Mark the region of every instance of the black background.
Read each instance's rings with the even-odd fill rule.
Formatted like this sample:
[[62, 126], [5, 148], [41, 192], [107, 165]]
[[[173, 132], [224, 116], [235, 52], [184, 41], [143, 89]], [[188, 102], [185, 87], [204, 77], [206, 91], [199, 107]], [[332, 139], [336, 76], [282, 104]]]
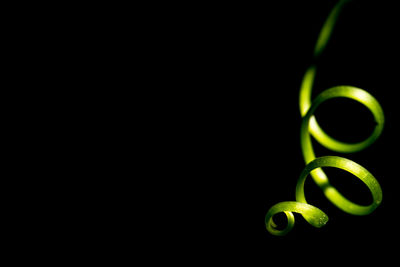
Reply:
[[[92, 217], [92, 201], [99, 207], [101, 216], [114, 221], [114, 216], [105, 216], [103, 209], [108, 204], [117, 215], [137, 217], [135, 206], [132, 213], [131, 199], [118, 201], [118, 205], [109, 205], [109, 199], [116, 199], [113, 194], [139, 198], [133, 204], [143, 207], [152, 200], [158, 204], [147, 211], [157, 218], [152, 233], [172, 232], [173, 237], [163, 240], [168, 246], [175, 241], [175, 232], [165, 225], [169, 223], [178, 228], [197, 247], [181, 242], [188, 250], [200, 252], [194, 260], [202, 258], [202, 254], [225, 255], [227, 259], [255, 260], [270, 264], [271, 257], [301, 263], [318, 254], [324, 256], [325, 261], [350, 255], [355, 258], [370, 256], [392, 256], [390, 248], [399, 235], [396, 220], [398, 209], [398, 112], [398, 81], [399, 43], [397, 39], [399, 22], [395, 1], [377, 1], [355, 0], [343, 11], [328, 46], [319, 61], [313, 96], [332, 86], [351, 85], [365, 89], [378, 99], [386, 114], [386, 124], [382, 137], [368, 149], [345, 157], [358, 162], [372, 173], [383, 187], [383, 202], [371, 215], [359, 217], [344, 213], [330, 204], [311, 180], [307, 181], [305, 194], [309, 203], [321, 208], [330, 218], [328, 225], [316, 230], [297, 215], [294, 229], [285, 237], [274, 237], [265, 230], [264, 218], [269, 208], [278, 202], [295, 200], [295, 185], [304, 166], [299, 139], [301, 118], [299, 113], [298, 98], [300, 84], [305, 71], [312, 62], [313, 49], [321, 27], [336, 2], [316, 0], [294, 1], [266, 1], [262, 3], [190, 4], [165, 4], [168, 9], [156, 4], [142, 18], [140, 9], [123, 8], [130, 14], [124, 16], [117, 12], [114, 16], [97, 13], [105, 20], [89, 19], [94, 25], [80, 31], [86, 39], [97, 29], [102, 38], [82, 49], [81, 38], [75, 44], [81, 52], [76, 54], [96, 67], [74, 63], [67, 75], [88, 75], [87, 81], [96, 81], [104, 87], [106, 101], [94, 101], [90, 92], [86, 102], [98, 102], [113, 123], [104, 127], [102, 114], [100, 125], [112, 147], [118, 147], [119, 152], [104, 152], [116, 162], [107, 174], [104, 169], [108, 162], [98, 168], [87, 163], [89, 152], [77, 153], [68, 136], [74, 156], [69, 165], [89, 165], [87, 173], [78, 171], [85, 176], [97, 168], [105, 178], [100, 181], [97, 176], [81, 184], [82, 179], [67, 167], [75, 181], [69, 183], [84, 194], [93, 190], [93, 184], [105, 184], [107, 191], [95, 190], [105, 196], [104, 205], [99, 206], [97, 197], [87, 196], [87, 206], [75, 201], [81, 212], [78, 217], [74, 208], [67, 208], [74, 216], [62, 215], [68, 224], [93, 233], [95, 242], [103, 237], [103, 229], [94, 228], [90, 219], [83, 228], [81, 223], [83, 216]], [[333, 100], [319, 107], [316, 115], [322, 127], [331, 135], [345, 141], [356, 141], [368, 136], [374, 125], [369, 112], [359, 104], [344, 100]], [[364, 185], [346, 173], [332, 170], [328, 174], [333, 184], [346, 196], [358, 203], [367, 204], [370, 196]], [[117, 183], [116, 194], [108, 186], [110, 177], [128, 177], [114, 173], [122, 166], [134, 169], [145, 160], [149, 165], [143, 164], [150, 193], [141, 198], [145, 186], [123, 186]], [[80, 127], [70, 134], [83, 142], [85, 149], [103, 157], [102, 139], [95, 133], [82, 138], [83, 132]], [[140, 103], [145, 98], [120, 95], [118, 90], [131, 92], [131, 83], [141, 79], [141, 86], [134, 85], [135, 94], [142, 89], [151, 97], [149, 103]], [[89, 128], [97, 108], [89, 109], [88, 116], [77, 115], [85, 126]], [[140, 160], [131, 160], [131, 154], [136, 153], [136, 144], [144, 145], [146, 152], [139, 155]], [[338, 155], [314, 143], [316, 155]], [[156, 240], [146, 236], [150, 248], [165, 247]], [[142, 233], [136, 219], [128, 228]], [[124, 231], [120, 236], [127, 242], [136, 242], [135, 236], [129, 239]], [[117, 93], [115, 104], [108, 94], [115, 89]], [[64, 56], [73, 58], [69, 53], [76, 51], [69, 46]], [[116, 18], [129, 20], [133, 17], [135, 26]], [[29, 231], [41, 234], [33, 223]], [[136, 137], [143, 130], [149, 139]], [[174, 208], [182, 218], [170, 215]], [[143, 65], [135, 63], [141, 57], [145, 58]], [[67, 227], [67, 236], [76, 230]], [[148, 123], [143, 126], [137, 122], [141, 119]], [[176, 201], [177, 205], [168, 204], [169, 199]], [[160, 200], [159, 191], [167, 195]], [[115, 35], [106, 36], [107, 29]], [[58, 166], [54, 164], [54, 173], [58, 172]], [[160, 216], [161, 208], [168, 211]], [[98, 42], [106, 47], [97, 47]]]
[[[353, 216], [339, 210], [327, 201], [316, 185], [309, 178], [305, 191], [309, 203], [321, 208], [330, 218], [328, 224], [320, 229], [313, 228], [297, 214], [295, 228], [285, 237], [274, 237], [265, 230], [264, 217], [269, 208], [278, 202], [295, 200], [295, 188], [297, 180], [304, 166], [299, 139], [301, 120], [298, 105], [298, 96], [301, 80], [307, 67], [312, 63], [313, 50], [320, 28], [336, 1], [280, 1], [279, 3], [245, 4], [200, 7], [205, 10], [193, 20], [197, 22], [185, 28], [184, 41], [179, 48], [188, 53], [182, 64], [190, 62], [195, 64], [177, 75], [191, 94], [186, 106], [197, 111], [186, 119], [190, 127], [181, 135], [195, 145], [186, 149], [195, 152], [195, 187], [201, 189], [199, 201], [202, 210], [191, 209], [199, 224], [195, 231], [201, 231], [206, 226], [209, 237], [205, 250], [217, 253], [228, 249], [230, 259], [243, 256], [247, 259], [266, 260], [272, 256], [283, 256], [283, 260], [306, 261], [314, 254], [329, 255], [325, 260], [329, 261], [339, 257], [390, 256], [391, 241], [397, 239], [399, 231], [396, 227], [398, 179], [398, 113], [397, 102], [399, 47], [397, 38], [399, 22], [396, 17], [394, 3], [389, 1], [353, 1], [343, 10], [328, 46], [319, 61], [313, 93], [313, 97], [327, 88], [338, 85], [352, 85], [366, 90], [376, 97], [384, 109], [386, 122], [383, 134], [372, 146], [358, 153], [343, 155], [327, 150], [315, 142], [314, 146], [317, 156], [338, 155], [354, 160], [369, 170], [381, 184], [383, 192], [383, 203], [369, 216]], [[371, 113], [361, 105], [349, 100], [330, 100], [320, 107], [316, 113], [321, 125], [330, 135], [344, 141], [355, 142], [367, 137], [374, 127]], [[349, 174], [334, 170], [327, 170], [333, 184], [346, 196], [357, 203], [368, 204], [370, 196], [365, 186]], [[193, 176], [193, 167], [187, 174]], [[189, 195], [196, 189], [190, 188]]]

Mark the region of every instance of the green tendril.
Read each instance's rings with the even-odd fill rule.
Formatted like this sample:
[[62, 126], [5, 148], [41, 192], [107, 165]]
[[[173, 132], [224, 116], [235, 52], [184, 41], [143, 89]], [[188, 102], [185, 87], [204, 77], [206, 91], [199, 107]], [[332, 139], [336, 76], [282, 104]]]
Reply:
[[[313, 226], [319, 228], [325, 225], [328, 221], [328, 216], [318, 208], [307, 203], [304, 191], [304, 185], [306, 178], [310, 175], [326, 196], [336, 207], [352, 215], [367, 215], [374, 211], [382, 201], [382, 190], [376, 178], [365, 168], [355, 162], [345, 158], [336, 156], [330, 156], [316, 157], [312, 146], [311, 135], [323, 146], [335, 152], [351, 153], [363, 150], [372, 144], [380, 135], [383, 129], [384, 121], [383, 111], [377, 100], [370, 94], [362, 89], [351, 86], [337, 86], [323, 91], [311, 102], [311, 94], [317, 66], [313, 65], [306, 70], [301, 86], [299, 98], [299, 103], [302, 120], [300, 133], [301, 141], [301, 147], [306, 166], [302, 172], [296, 186], [296, 201], [281, 202], [271, 207], [265, 217], [266, 228], [271, 234], [281, 236], [285, 235], [293, 228], [295, 221], [293, 212], [301, 214], [306, 221]], [[336, 140], [322, 130], [313, 114], [322, 102], [334, 98], [347, 98], [352, 99], [362, 104], [370, 110], [376, 123], [375, 129], [369, 137], [359, 143], [347, 143]], [[334, 187], [330, 184], [329, 179], [321, 167], [331, 167], [341, 169], [350, 173], [361, 180], [368, 188], [372, 195], [373, 202], [367, 206], [359, 205], [348, 200]], [[341, 9], [348, 0], [343, 0], [338, 2], [329, 15], [321, 30], [314, 52], [314, 57], [317, 58], [325, 48], [333, 29]], [[288, 223], [284, 229], [279, 230], [272, 217], [278, 213], [285, 213]]]

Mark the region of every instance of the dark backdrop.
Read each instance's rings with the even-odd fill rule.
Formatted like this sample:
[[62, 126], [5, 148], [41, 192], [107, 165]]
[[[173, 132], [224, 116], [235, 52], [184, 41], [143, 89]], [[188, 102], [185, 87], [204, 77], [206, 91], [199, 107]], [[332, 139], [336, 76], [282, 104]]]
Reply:
[[[263, 4], [230, 4], [210, 8], [201, 17], [198, 28], [191, 30], [195, 37], [194, 62], [198, 62], [194, 76], [197, 98], [200, 103], [199, 114], [201, 122], [196, 131], [199, 156], [199, 177], [197, 181], [207, 189], [199, 202], [210, 202], [209, 207], [195, 216], [205, 219], [204, 223], [212, 228], [209, 244], [217, 253], [224, 248], [231, 248], [230, 258], [251, 254], [247, 259], [266, 259], [274, 255], [281, 255], [286, 250], [290, 252], [285, 259], [308, 259], [314, 253], [327, 253], [333, 258], [351, 254], [354, 248], [358, 252], [352, 255], [356, 258], [368, 254], [369, 249], [379, 249], [382, 253], [399, 234], [392, 217], [397, 217], [398, 155], [398, 136], [397, 79], [399, 56], [397, 35], [399, 22], [396, 17], [394, 4], [389, 1], [354, 1], [345, 9], [340, 17], [330, 42], [319, 63], [313, 96], [334, 85], [351, 85], [365, 89], [377, 98], [384, 110], [386, 118], [385, 129], [380, 139], [369, 148], [360, 152], [343, 156], [359, 163], [370, 171], [381, 184], [383, 192], [383, 202], [372, 215], [358, 217], [344, 213], [329, 203], [310, 178], [306, 184], [305, 192], [309, 202], [325, 211], [330, 219], [325, 227], [316, 229], [306, 223], [302, 217], [297, 215], [294, 229], [285, 237], [273, 237], [265, 230], [264, 217], [269, 208], [277, 202], [295, 200], [296, 182], [304, 166], [299, 139], [301, 120], [298, 105], [299, 86], [304, 72], [311, 62], [315, 42], [322, 24], [336, 1], [269, 1]], [[357, 141], [368, 136], [374, 126], [371, 114], [361, 105], [351, 101], [333, 100], [321, 106], [316, 115], [327, 133], [344, 141]], [[367, 204], [370, 199], [369, 193], [365, 186], [347, 173], [333, 170], [327, 173], [335, 186], [349, 198], [358, 203]], [[314, 143], [317, 156], [340, 154], [328, 150]]]

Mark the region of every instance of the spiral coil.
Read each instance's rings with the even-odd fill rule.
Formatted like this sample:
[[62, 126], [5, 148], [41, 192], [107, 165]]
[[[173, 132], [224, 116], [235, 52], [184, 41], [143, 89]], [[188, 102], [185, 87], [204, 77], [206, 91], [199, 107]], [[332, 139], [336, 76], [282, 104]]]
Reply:
[[[311, 142], [311, 135], [322, 145], [335, 152], [352, 153], [362, 150], [371, 145], [380, 135], [383, 129], [384, 121], [383, 111], [378, 101], [370, 94], [362, 89], [351, 86], [336, 86], [321, 92], [311, 103], [311, 92], [316, 73], [316, 66], [312, 65], [307, 70], [303, 79], [300, 91], [299, 102], [302, 119], [300, 132], [302, 152], [306, 165], [299, 178], [296, 187], [296, 201], [289, 201], [281, 202], [271, 207], [267, 213], [265, 219], [266, 228], [271, 234], [281, 236], [286, 234], [293, 228], [295, 220], [293, 212], [300, 213], [307, 222], [313, 226], [319, 228], [325, 225], [329, 217], [320, 209], [307, 203], [304, 192], [304, 185], [306, 178], [310, 175], [326, 196], [334, 205], [345, 212], [355, 215], [367, 215], [374, 211], [382, 201], [382, 190], [376, 178], [365, 168], [355, 162], [345, 158], [336, 156], [328, 156], [316, 157]], [[321, 103], [334, 98], [348, 98], [356, 101], [367, 107], [373, 115], [376, 125], [371, 135], [363, 141], [356, 143], [347, 143], [339, 141], [331, 137], [322, 130], [313, 114]], [[321, 167], [332, 167], [344, 170], [359, 178], [368, 188], [372, 194], [372, 204], [365, 206], [356, 204], [347, 199], [334, 187], [330, 184], [329, 179]], [[350, 0], [340, 0], [329, 15], [322, 28], [314, 50], [314, 58], [318, 58], [328, 42], [341, 9]], [[273, 219], [274, 214], [283, 213], [287, 216], [287, 226], [283, 230], [278, 229]]]

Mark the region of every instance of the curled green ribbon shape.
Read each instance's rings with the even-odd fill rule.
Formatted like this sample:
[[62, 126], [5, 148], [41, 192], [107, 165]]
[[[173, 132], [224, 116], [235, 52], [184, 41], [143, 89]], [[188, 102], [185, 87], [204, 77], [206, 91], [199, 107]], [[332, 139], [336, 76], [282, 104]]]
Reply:
[[[330, 156], [316, 157], [312, 146], [311, 135], [322, 145], [334, 152], [351, 153], [363, 150], [372, 144], [381, 134], [384, 124], [384, 114], [379, 102], [370, 94], [362, 89], [351, 86], [336, 86], [322, 92], [311, 102], [311, 96], [312, 88], [316, 73], [316, 66], [312, 65], [307, 69], [302, 82], [299, 99], [300, 111], [303, 118], [300, 131], [302, 153], [306, 164], [305, 168], [302, 172], [296, 186], [296, 201], [281, 202], [271, 207], [267, 213], [265, 219], [266, 228], [271, 234], [281, 236], [285, 235], [293, 228], [295, 220], [293, 212], [300, 213], [307, 222], [313, 226], [319, 228], [325, 225], [328, 221], [328, 216], [318, 208], [307, 203], [304, 191], [304, 185], [306, 178], [310, 175], [326, 196], [336, 207], [352, 215], [367, 215], [374, 211], [382, 201], [382, 190], [376, 178], [366, 169], [355, 162], [345, 158], [336, 156]], [[328, 100], [335, 98], [348, 98], [360, 103], [369, 109], [373, 115], [376, 125], [371, 135], [363, 141], [356, 143], [347, 143], [336, 140], [323, 131], [318, 124], [314, 114], [319, 105]], [[368, 188], [372, 195], [373, 202], [367, 206], [359, 205], [348, 200], [334, 187], [330, 184], [329, 179], [321, 167], [328, 167], [339, 168], [352, 174], [361, 180]], [[314, 58], [318, 57], [324, 49], [331, 35], [332, 31], [341, 9], [348, 0], [342, 0], [334, 7], [321, 30], [314, 52]], [[279, 230], [273, 219], [274, 215], [282, 212], [286, 215], [288, 223], [284, 229]]]

